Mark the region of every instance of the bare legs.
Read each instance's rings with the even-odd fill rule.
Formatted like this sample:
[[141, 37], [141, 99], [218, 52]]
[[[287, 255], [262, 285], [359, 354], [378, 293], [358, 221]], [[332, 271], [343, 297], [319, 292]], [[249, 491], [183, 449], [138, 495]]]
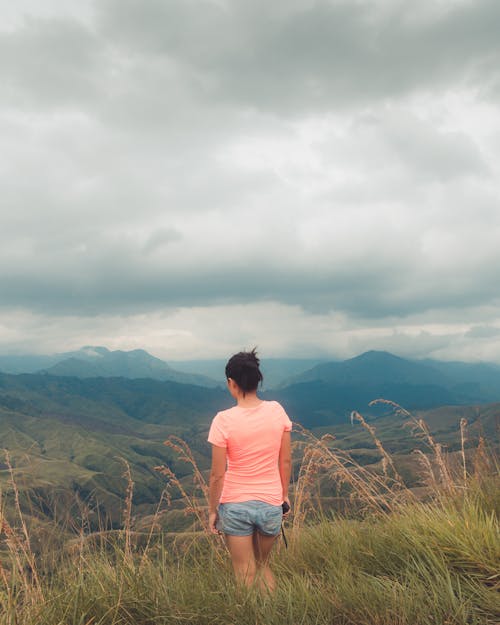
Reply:
[[233, 567], [237, 581], [242, 583], [248, 587], [256, 583], [259, 588], [268, 590], [272, 592], [275, 588], [275, 579], [269, 567], [269, 558], [272, 547], [276, 539], [274, 536], [265, 536], [256, 531], [253, 535], [247, 536], [235, 536], [225, 535], [227, 545], [230, 551]]

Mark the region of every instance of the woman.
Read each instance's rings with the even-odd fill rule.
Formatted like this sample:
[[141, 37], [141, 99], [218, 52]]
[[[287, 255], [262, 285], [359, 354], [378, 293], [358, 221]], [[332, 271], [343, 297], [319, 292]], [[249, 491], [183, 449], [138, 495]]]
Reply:
[[259, 362], [255, 349], [250, 352], [241, 352], [233, 356], [228, 362], [225, 369], [228, 390], [236, 401], [237, 405], [216, 415], [211, 424], [208, 440], [212, 445], [212, 461], [209, 492], [209, 530], [213, 533], [223, 532], [230, 553], [235, 574], [238, 581], [250, 587], [255, 581], [259, 586], [274, 590], [275, 580], [268, 563], [271, 549], [280, 531], [283, 512], [282, 504], [286, 502], [289, 507], [288, 491], [291, 469], [291, 422], [281, 405], [274, 401], [263, 401], [257, 395], [258, 384], [264, 380], [259, 368]]

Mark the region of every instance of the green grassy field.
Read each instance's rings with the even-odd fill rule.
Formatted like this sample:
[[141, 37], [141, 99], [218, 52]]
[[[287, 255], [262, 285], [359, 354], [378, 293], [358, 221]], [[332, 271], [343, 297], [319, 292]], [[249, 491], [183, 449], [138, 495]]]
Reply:
[[[32, 517], [37, 525], [44, 521], [75, 522], [85, 516], [87, 524], [94, 530], [121, 527], [126, 480], [124, 476], [125, 461], [130, 465], [134, 482], [133, 512], [142, 528], [153, 515], [164, 488], [170, 483], [169, 496], [174, 501], [161, 515], [160, 521], [165, 531], [194, 530], [193, 519], [178, 512], [184, 503], [184, 496], [171, 480], [155, 471], [155, 466], [166, 465], [177, 477], [188, 493], [192, 493], [189, 464], [182, 461], [177, 453], [162, 443], [171, 435], [178, 435], [187, 441], [204, 476], [209, 466], [209, 446], [206, 441], [209, 417], [196, 422], [170, 418], [168, 423], [154, 423], [130, 417], [117, 406], [77, 400], [71, 395], [70, 406], [63, 407], [59, 388], [51, 400], [41, 398], [37, 415], [0, 407], [0, 445], [9, 450], [15, 480], [20, 493], [21, 507], [29, 522]], [[500, 404], [480, 407], [446, 407], [416, 414], [413, 421], [404, 415], [392, 414], [371, 421], [407, 487], [418, 489], [425, 485], [421, 479], [422, 458], [412, 451], [418, 448], [427, 455], [433, 451], [422, 432], [414, 431], [415, 419], [424, 418], [433, 436], [445, 446], [451, 462], [454, 456], [459, 467], [461, 462], [460, 418], [467, 418], [465, 453], [468, 457], [481, 437], [498, 447], [498, 426]], [[382, 457], [371, 433], [357, 421], [314, 430], [315, 437], [334, 436], [328, 443], [330, 448], [348, 452], [356, 463], [380, 472]], [[348, 490], [331, 481], [321, 466], [311, 490], [311, 507], [344, 511], [352, 504]], [[4, 506], [7, 512], [12, 510], [11, 476], [0, 453], [0, 488], [4, 493]], [[306, 437], [298, 428], [294, 436], [294, 479], [298, 480]]]
[[382, 625], [495, 624], [500, 616], [500, 541], [498, 519], [499, 484], [491, 481], [481, 490], [475, 485], [465, 496], [403, 506], [389, 514], [371, 514], [360, 520], [340, 518], [319, 518], [299, 528], [289, 528], [289, 550], [279, 544], [272, 562], [278, 581], [278, 588], [274, 595], [235, 587], [227, 555], [218, 537], [196, 534], [181, 535], [177, 540], [155, 536], [146, 548], [135, 548], [133, 537], [129, 549], [125, 533], [91, 543], [76, 541], [52, 563], [50, 571], [39, 571], [37, 579], [24, 566], [17, 568], [15, 552], [9, 569], [4, 568], [0, 585], [0, 624], [5, 625], [87, 625], [206, 624], [323, 624]]
[[[293, 515], [287, 523], [289, 550], [279, 541], [271, 562], [279, 585], [275, 592], [236, 587], [231, 570], [228, 555], [220, 537], [207, 535], [203, 529], [206, 513], [205, 488], [195, 453], [173, 438], [171, 451], [185, 457], [194, 474], [193, 486], [171, 474], [171, 483], [183, 497], [159, 507], [154, 515], [137, 516], [132, 507], [134, 488], [131, 474], [126, 474], [121, 529], [102, 528], [95, 532], [82, 516], [79, 524], [67, 525], [27, 522], [20, 503], [15, 474], [11, 471], [10, 514], [6, 516], [5, 497], [0, 504], [2, 553], [0, 573], [0, 625], [111, 625], [192, 624], [413, 625], [497, 625], [500, 619], [500, 471], [495, 451], [482, 440], [473, 448], [465, 449], [466, 426], [462, 427], [463, 448], [451, 453], [443, 450], [424, 422], [415, 421], [429, 453], [419, 454], [421, 482], [419, 489], [407, 487], [394, 456], [388, 454], [370, 424], [358, 420], [378, 454], [378, 462], [366, 465], [357, 462], [329, 433], [320, 436], [304, 431], [294, 453], [301, 458], [293, 490]], [[162, 531], [162, 514], [166, 510], [190, 521], [190, 531]], [[321, 484], [343, 503], [342, 514], [322, 504]]]

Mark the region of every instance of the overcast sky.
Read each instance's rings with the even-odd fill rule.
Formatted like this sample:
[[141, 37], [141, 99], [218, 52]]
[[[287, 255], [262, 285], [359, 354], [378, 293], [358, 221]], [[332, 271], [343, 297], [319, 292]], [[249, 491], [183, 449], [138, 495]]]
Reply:
[[500, 361], [500, 2], [496, 0], [195, 0], [0, 0], [0, 211], [0, 353], [53, 353], [91, 344], [117, 349], [143, 348], [166, 360], [221, 357], [258, 344], [262, 356], [303, 356], [350, 357], [370, 349], [387, 349], [403, 357]]

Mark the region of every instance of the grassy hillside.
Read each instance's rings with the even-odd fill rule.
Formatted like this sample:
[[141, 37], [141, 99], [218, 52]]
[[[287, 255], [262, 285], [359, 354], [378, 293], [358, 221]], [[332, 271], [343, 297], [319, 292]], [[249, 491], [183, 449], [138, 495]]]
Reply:
[[[73, 496], [88, 504], [93, 511], [91, 521], [94, 527], [103, 516], [113, 525], [120, 524], [125, 481], [123, 477], [125, 459], [130, 465], [136, 482], [134, 502], [138, 509], [153, 511], [166, 482], [153, 468], [164, 463], [181, 477], [189, 470], [163, 442], [171, 434], [180, 434], [203, 453], [195, 452], [201, 466], [208, 461], [208, 446], [204, 441], [210, 419], [217, 410], [228, 404], [229, 397], [220, 390], [150, 380], [128, 380], [113, 378], [84, 380], [34, 375], [9, 376], [0, 374], [0, 433], [1, 447], [9, 450], [24, 509], [28, 510], [34, 497], [38, 503], [37, 514], [50, 517], [68, 508], [68, 500]], [[0, 487], [5, 488], [10, 478], [0, 453]]]
[[[48, 540], [35, 553], [31, 534], [24, 529], [22, 516], [2, 521], [2, 537], [8, 549], [0, 570], [0, 625], [78, 625], [223, 624], [384, 625], [497, 625], [500, 614], [500, 579], [497, 567], [500, 560], [500, 486], [498, 461], [480, 445], [465, 462], [466, 473], [454, 471], [449, 456], [436, 447], [428, 460], [441, 466], [441, 474], [425, 475], [429, 490], [427, 502], [418, 501], [394, 473], [389, 454], [385, 471], [366, 471], [340, 450], [331, 449], [330, 440], [309, 437], [303, 451], [303, 459], [293, 501], [294, 515], [287, 525], [289, 549], [279, 542], [272, 563], [279, 585], [274, 595], [257, 588], [247, 590], [235, 587], [226, 551], [219, 537], [199, 531], [183, 533], [159, 533], [153, 523], [149, 532], [135, 531], [136, 522], [130, 515], [130, 483], [127, 497], [124, 531], [89, 534], [85, 527], [73, 532], [73, 538], [54, 548]], [[309, 505], [313, 480], [321, 469], [336, 486], [349, 485], [358, 505], [345, 515], [325, 515], [317, 505]], [[201, 500], [194, 511], [204, 521], [204, 504]]]
[[[0, 436], [3, 448], [8, 448], [21, 497], [22, 509], [37, 522], [55, 518], [81, 516], [85, 509], [89, 526], [96, 530], [105, 518], [109, 527], [120, 527], [126, 481], [124, 473], [127, 461], [135, 483], [134, 513], [147, 517], [152, 515], [166, 485], [170, 484], [169, 496], [178, 502], [162, 518], [163, 526], [176, 530], [189, 528], [194, 521], [176, 511], [184, 496], [168, 476], [160, 475], [154, 468], [161, 465], [174, 472], [187, 492], [191, 492], [190, 468], [173, 449], [162, 444], [170, 435], [177, 435], [187, 441], [202, 472], [208, 470], [210, 449], [206, 439], [210, 419], [219, 408], [230, 404], [230, 398], [222, 391], [144, 380], [103, 379], [83, 380], [45, 376], [0, 376]], [[498, 427], [500, 408], [499, 404], [479, 407], [448, 407], [415, 414], [426, 420], [433, 435], [453, 453], [461, 450], [460, 419], [467, 418], [465, 450], [477, 445], [480, 436], [484, 436], [492, 445], [498, 444]], [[408, 418], [399, 414], [389, 414], [375, 420], [377, 432], [387, 450], [393, 455], [395, 466], [410, 486], [419, 487], [418, 473], [421, 460], [412, 450], [431, 451], [428, 441], [414, 434]], [[369, 431], [357, 422], [314, 429], [317, 436], [335, 434], [331, 447], [351, 453], [352, 458], [362, 466], [379, 468], [381, 460], [380, 452]], [[346, 493], [334, 491], [321, 473], [316, 483], [324, 506], [340, 509], [345, 507]], [[295, 434], [295, 478], [297, 478], [305, 439], [298, 429]], [[9, 494], [10, 475], [0, 453], [0, 486]], [[13, 498], [8, 494], [6, 501], [11, 508]]]

